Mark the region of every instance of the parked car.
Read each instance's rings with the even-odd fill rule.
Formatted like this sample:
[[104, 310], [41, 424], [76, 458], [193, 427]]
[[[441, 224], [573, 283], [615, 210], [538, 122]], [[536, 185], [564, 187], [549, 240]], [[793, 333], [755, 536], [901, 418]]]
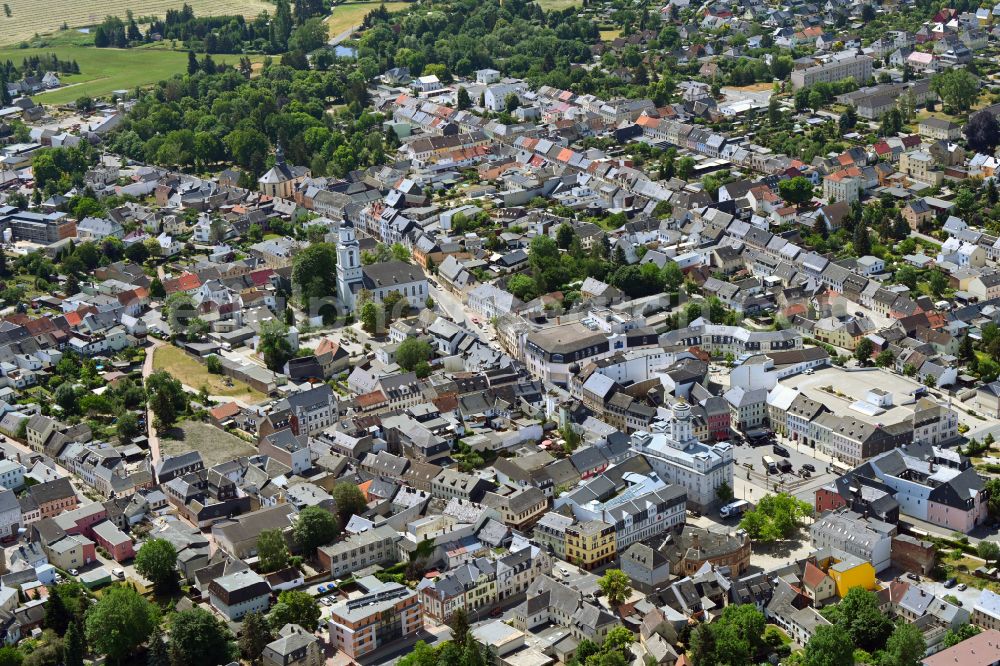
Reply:
[[965, 583], [961, 583], [957, 586], [957, 590], [962, 591], [966, 590], [967, 589], [967, 585]]
[[919, 575], [918, 575], [914, 573], [907, 573], [907, 578], [914, 581], [919, 581], [920, 579]]
[[804, 469], [807, 470], [812, 473], [816, 472], [815, 466], [810, 463], [806, 463], [801, 466], [803, 470]]
[[954, 578], [950, 578], [943, 583], [943, 587], [947, 589], [950, 589], [956, 587], [958, 581]]
[[503, 608], [495, 608], [491, 611], [490, 616], [494, 618], [502, 616], [503, 612]]
[[789, 457], [789, 453], [787, 449], [782, 446], [778, 444], [774, 444], [772, 447], [772, 452], [776, 455], [784, 457]]

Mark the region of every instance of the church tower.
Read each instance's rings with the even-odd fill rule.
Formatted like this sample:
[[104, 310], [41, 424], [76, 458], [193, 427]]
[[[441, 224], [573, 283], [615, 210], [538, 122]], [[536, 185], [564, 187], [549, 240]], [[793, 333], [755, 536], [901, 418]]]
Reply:
[[359, 245], [353, 225], [350, 221], [345, 220], [338, 230], [337, 261], [337, 279], [338, 297], [348, 310], [353, 311], [355, 306], [355, 300], [352, 285], [359, 284], [362, 280], [362, 272]]

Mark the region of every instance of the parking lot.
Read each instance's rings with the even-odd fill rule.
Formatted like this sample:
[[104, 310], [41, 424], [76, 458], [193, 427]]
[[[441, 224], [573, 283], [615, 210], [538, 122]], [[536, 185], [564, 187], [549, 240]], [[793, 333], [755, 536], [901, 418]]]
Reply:
[[[774, 441], [787, 450], [788, 456], [780, 456], [773, 452], [772, 442], [754, 447], [745, 442], [735, 446], [734, 494], [739, 498], [754, 502], [767, 493], [780, 492], [788, 492], [799, 498], [812, 503], [814, 491], [835, 479], [837, 475], [829, 470], [829, 459], [811, 448], [776, 435]], [[769, 456], [777, 462], [786, 460], [793, 466], [790, 473], [768, 474], [762, 461], [763, 456]], [[808, 479], [801, 478], [799, 472], [805, 464], [812, 465], [815, 469]]]

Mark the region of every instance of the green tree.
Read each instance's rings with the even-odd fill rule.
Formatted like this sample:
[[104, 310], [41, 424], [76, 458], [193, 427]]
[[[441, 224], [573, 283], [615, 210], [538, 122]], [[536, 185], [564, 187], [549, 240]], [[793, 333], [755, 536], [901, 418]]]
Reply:
[[603, 593], [607, 596], [609, 603], [613, 606], [617, 606], [625, 602], [631, 593], [631, 582], [627, 575], [619, 569], [608, 569], [603, 576], [599, 579], [598, 584]]
[[339, 531], [336, 520], [332, 514], [319, 506], [311, 506], [305, 508], [299, 513], [293, 528], [293, 535], [296, 542], [303, 551], [312, 554], [316, 548], [331, 543]]
[[1000, 545], [993, 541], [982, 539], [977, 546], [977, 552], [978, 556], [985, 560], [987, 564], [1000, 560]]
[[267, 573], [281, 570], [288, 566], [289, 558], [289, 552], [283, 536], [281, 530], [274, 529], [272, 530], [265, 530], [260, 533], [257, 540], [257, 550], [259, 561], [259, 568], [262, 572]]
[[696, 626], [691, 634], [690, 645], [690, 653], [692, 666], [715, 666], [720, 663], [717, 659], [717, 646], [715, 638], [715, 632], [710, 624], [703, 623]]
[[264, 615], [259, 612], [252, 612], [244, 616], [238, 644], [240, 656], [254, 666], [259, 666], [262, 662], [262, 653], [267, 644], [273, 640], [273, 635]]
[[469, 94], [465, 87], [459, 86], [456, 96], [456, 106], [458, 110], [468, 110], [472, 105], [471, 99]]
[[953, 68], [934, 75], [931, 79], [931, 88], [943, 100], [946, 105], [956, 112], [965, 113], [976, 103], [980, 94], [980, 84], [977, 78], [966, 69], [957, 69]]
[[321, 611], [316, 599], [306, 592], [295, 590], [285, 590], [280, 593], [277, 604], [272, 608], [268, 616], [268, 621], [272, 629], [276, 630], [290, 623], [299, 625], [310, 632], [314, 632], [319, 626]]
[[857, 360], [864, 365], [866, 365], [870, 362], [872, 354], [874, 350], [874, 346], [871, 340], [866, 337], [862, 337], [858, 342], [855, 348], [854, 355]]
[[785, 180], [779, 182], [779, 191], [782, 198], [789, 203], [799, 205], [806, 203], [812, 199], [813, 195], [813, 186], [811, 181], [804, 177], [800, 176], [795, 176], [797, 177]]
[[186, 410], [188, 398], [180, 382], [166, 371], [160, 370], [152, 373], [146, 380], [146, 390], [148, 406], [153, 412], [161, 427], [171, 427], [176, 420], [178, 415]]
[[380, 317], [380, 308], [372, 300], [366, 300], [361, 304], [359, 316], [362, 326], [367, 333], [375, 334], [379, 332]]
[[59, 385], [54, 394], [54, 401], [62, 410], [67, 415], [71, 415], [76, 414], [79, 410], [79, 400], [75, 389], [72, 382], [67, 381]]
[[140, 434], [140, 430], [138, 418], [134, 412], [130, 411], [123, 411], [119, 417], [115, 425], [116, 431], [119, 441], [124, 444], [129, 442]]
[[430, 344], [425, 340], [414, 338], [408, 338], [398, 345], [396, 353], [396, 362], [403, 369], [409, 371], [414, 369], [419, 362], [424, 361], [428, 361], [433, 355], [433, 350]]
[[855, 228], [853, 239], [854, 251], [856, 256], [860, 257], [870, 255], [871, 251], [871, 241], [869, 229], [865, 224], [859, 223]]
[[50, 629], [59, 635], [65, 634], [67, 629], [73, 618], [65, 603], [59, 586], [52, 587], [45, 603], [45, 615], [43, 624], [45, 628]]
[[917, 626], [905, 621], [900, 621], [896, 625], [886, 644], [885, 650], [881, 655], [879, 662], [881, 666], [920, 666], [926, 650], [926, 644], [922, 632]]
[[850, 637], [853, 645], [872, 653], [884, 645], [893, 629], [892, 621], [882, 613], [877, 595], [861, 587], [855, 587], [850, 589], [839, 604], [824, 608], [821, 612], [832, 623], [845, 630]]
[[335, 503], [339, 521], [341, 525], [346, 525], [353, 515], [363, 515], [367, 509], [367, 501], [364, 494], [356, 484], [346, 481], [337, 483], [331, 491], [331, 495]]
[[972, 340], [967, 331], [962, 337], [958, 351], [958, 355], [961, 360], [967, 363], [975, 356]]
[[892, 366], [894, 364], [895, 358], [893, 353], [890, 349], [886, 349], [877, 354], [875, 362], [877, 367], [884, 368]]
[[812, 514], [812, 506], [784, 492], [773, 495], [765, 495], [755, 507], [743, 515], [740, 525], [754, 540], [765, 543], [793, 537], [802, 525], [804, 519]]
[[724, 503], [728, 503], [732, 501], [734, 497], [733, 491], [730, 485], [724, 481], [716, 488], [716, 498]]
[[178, 291], [170, 295], [164, 302], [164, 316], [173, 335], [177, 336], [186, 334], [190, 322], [196, 318], [198, 311], [190, 294], [182, 291]]
[[469, 637], [470, 627], [469, 618], [467, 612], [464, 608], [458, 608], [447, 618], [447, 624], [452, 632], [452, 640], [459, 645], [464, 646]]
[[817, 627], [809, 641], [806, 645], [802, 661], [803, 666], [854, 666], [854, 646], [849, 635], [842, 627], [835, 625], [822, 625]]
[[678, 177], [683, 180], [689, 180], [694, 170], [696, 164], [693, 158], [686, 156], [678, 160], [676, 168], [677, 174]]
[[158, 593], [162, 594], [173, 589], [177, 581], [177, 575], [176, 566], [177, 554], [173, 544], [165, 539], [152, 539], [143, 543], [135, 557], [135, 567], [137, 572], [152, 582]]
[[296, 27], [289, 40], [289, 50], [297, 50], [307, 53], [314, 51], [324, 46], [328, 37], [327, 27], [321, 18], [315, 17], [307, 20], [297, 27]]
[[170, 655], [172, 666], [212, 666], [229, 663], [232, 658], [233, 649], [233, 637], [225, 623], [210, 612], [200, 607], [182, 611], [173, 616], [170, 626], [168, 649]]
[[[150, 296], [157, 299], [161, 299], [166, 297], [165, 289], [162, 282], [158, 277], [154, 277], [150, 285]], [[131, 246], [132, 247], [140, 246], [138, 244]]]
[[964, 624], [957, 629], [949, 630], [942, 640], [942, 645], [946, 648], [951, 647], [967, 639], [979, 634], [982, 630], [978, 626], [971, 624]]
[[398, 666], [436, 666], [438, 662], [437, 655], [437, 649], [428, 645], [423, 640], [419, 640], [414, 645], [412, 649], [397, 662]]
[[0, 666], [21, 666], [24, 660], [23, 656], [19, 650], [12, 646], [4, 646], [0, 648]]
[[948, 279], [942, 271], [935, 269], [930, 271], [928, 278], [928, 283], [933, 294], [938, 297], [948, 288]]
[[295, 354], [288, 339], [288, 328], [282, 321], [275, 319], [270, 319], [261, 323], [259, 335], [260, 339], [258, 351], [263, 357], [266, 366], [274, 372], [282, 372], [286, 363]]
[[534, 299], [538, 294], [535, 280], [528, 276], [523, 274], [516, 274], [508, 279], [507, 284], [507, 290], [518, 299], [526, 302]]
[[159, 623], [159, 612], [156, 606], [145, 600], [134, 588], [127, 586], [114, 586], [105, 590], [100, 598], [86, 614], [85, 633], [88, 644], [98, 653], [106, 655], [109, 662], [116, 664], [120, 663], [135, 652], [136, 648], [147, 640]]
[[565, 250], [569, 248], [576, 234], [572, 226], [567, 223], [563, 223], [557, 228], [556, 238], [556, 242], [559, 248]]
[[76, 622], [70, 624], [65, 636], [63, 662], [64, 666], [84, 666], [85, 646], [82, 631]]
[[666, 261], [660, 274], [664, 284], [664, 290], [671, 292], [676, 292], [683, 283], [684, 275], [677, 263], [673, 261]]
[[149, 639], [149, 649], [147, 653], [147, 666], [171, 666], [167, 646], [161, 631], [158, 628]]

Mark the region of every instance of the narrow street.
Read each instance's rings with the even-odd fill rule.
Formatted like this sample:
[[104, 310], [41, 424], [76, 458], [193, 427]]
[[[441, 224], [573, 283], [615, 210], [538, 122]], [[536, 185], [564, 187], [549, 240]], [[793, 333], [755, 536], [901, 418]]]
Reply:
[[[146, 415], [149, 447], [151, 458], [151, 464], [155, 466], [160, 460], [160, 452], [158, 436], [154, 424], [154, 416], [151, 410], [147, 408], [147, 413]], [[144, 382], [152, 374], [154, 367], [153, 360], [155, 350], [164, 344], [164, 343], [154, 338], [148, 337], [150, 345], [146, 350], [146, 356], [143, 363], [142, 376]]]

